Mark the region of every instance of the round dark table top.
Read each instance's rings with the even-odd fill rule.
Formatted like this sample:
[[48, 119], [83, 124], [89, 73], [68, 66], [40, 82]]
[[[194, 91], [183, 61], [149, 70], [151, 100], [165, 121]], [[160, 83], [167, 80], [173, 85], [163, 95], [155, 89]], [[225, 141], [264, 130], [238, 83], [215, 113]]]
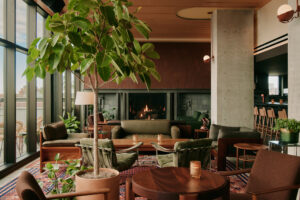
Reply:
[[220, 196], [225, 192], [229, 184], [228, 180], [224, 177], [218, 174], [210, 172], [206, 170], [202, 170], [201, 178], [199, 179], [191, 177], [189, 168], [165, 167], [167, 168], [160, 168], [142, 172], [135, 174], [132, 178], [132, 186], [133, 192], [141, 196], [151, 199], [178, 199], [179, 194], [193, 194], [197, 193], [199, 196], [211, 199]]

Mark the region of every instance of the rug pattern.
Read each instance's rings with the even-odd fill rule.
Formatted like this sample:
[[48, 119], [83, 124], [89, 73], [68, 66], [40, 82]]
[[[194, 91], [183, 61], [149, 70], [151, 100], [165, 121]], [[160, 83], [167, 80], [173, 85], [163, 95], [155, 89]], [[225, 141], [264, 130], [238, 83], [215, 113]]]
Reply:
[[[125, 182], [126, 178], [132, 176], [137, 173], [143, 171], [153, 169], [157, 167], [156, 165], [155, 156], [146, 156], [144, 155], [139, 157], [139, 164], [135, 163], [131, 169], [124, 171], [120, 173], [121, 178], [120, 185], [120, 200], [125, 200]], [[39, 173], [39, 160], [36, 160], [25, 167], [26, 170], [35, 176], [35, 177], [42, 186], [43, 190], [46, 194], [52, 190], [53, 186], [49, 181], [46, 173]], [[0, 200], [19, 200], [15, 188], [17, 180], [17, 177], [5, 184], [4, 186], [0, 187]], [[248, 175], [246, 174], [235, 176], [230, 176], [230, 191], [240, 193], [245, 191], [245, 187], [247, 183], [248, 179]], [[228, 161], [226, 162], [227, 170], [235, 170], [235, 165]], [[65, 177], [65, 172], [63, 168], [59, 173], [58, 176], [62, 178]], [[214, 166], [216, 165], [212, 160], [212, 171], [216, 171]], [[135, 200], [143, 200], [144, 198], [139, 197]]]

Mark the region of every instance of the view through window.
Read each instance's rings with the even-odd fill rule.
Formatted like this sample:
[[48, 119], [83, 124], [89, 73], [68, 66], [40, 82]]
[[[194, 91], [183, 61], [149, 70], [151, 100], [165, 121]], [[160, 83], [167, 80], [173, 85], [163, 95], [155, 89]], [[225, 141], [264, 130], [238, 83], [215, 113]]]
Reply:
[[268, 79], [269, 91], [269, 95], [279, 95], [279, 76], [269, 76]]
[[0, 46], [0, 167], [4, 162], [4, 126], [4, 85], [3, 72], [4, 74], [3, 61], [4, 61], [3, 57], [4, 51], [3, 53], [4, 48]]

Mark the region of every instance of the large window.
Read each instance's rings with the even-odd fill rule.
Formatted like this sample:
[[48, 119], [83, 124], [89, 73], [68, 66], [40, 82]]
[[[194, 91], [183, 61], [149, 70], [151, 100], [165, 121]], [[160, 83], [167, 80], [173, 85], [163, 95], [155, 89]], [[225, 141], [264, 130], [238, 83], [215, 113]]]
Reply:
[[0, 167], [4, 162], [4, 86], [3, 88], [4, 84], [3, 74], [4, 72], [3, 61], [4, 61], [3, 57], [4, 53], [4, 48], [0, 46]]
[[269, 90], [269, 95], [279, 95], [279, 76], [269, 76], [268, 80]]
[[26, 68], [26, 58], [27, 58], [26, 54], [16, 52], [16, 145], [17, 143], [16, 150], [16, 157], [18, 158], [22, 156], [27, 152], [26, 148], [27, 146], [25, 142], [27, 141], [27, 126], [26, 128], [27, 122], [27, 82], [26, 77], [23, 77], [22, 75]]
[[[44, 106], [43, 107], [44, 101], [43, 97], [44, 93], [44, 83], [43, 79], [39, 78], [37, 78], [36, 81], [36, 99], [37, 97], [36, 105], [36, 109], [37, 127], [37, 149], [39, 149], [39, 134], [41, 127], [42, 129], [44, 119], [43, 118], [43, 114], [44, 114], [43, 110]], [[44, 19], [38, 12], [37, 15], [37, 29], [36, 36], [41, 38], [44, 34]]]
[[16, 0], [16, 44], [21, 45], [19, 46], [27, 47], [27, 4], [22, 0]]
[[0, 0], [0, 38], [3, 38], [4, 36], [4, 0]]

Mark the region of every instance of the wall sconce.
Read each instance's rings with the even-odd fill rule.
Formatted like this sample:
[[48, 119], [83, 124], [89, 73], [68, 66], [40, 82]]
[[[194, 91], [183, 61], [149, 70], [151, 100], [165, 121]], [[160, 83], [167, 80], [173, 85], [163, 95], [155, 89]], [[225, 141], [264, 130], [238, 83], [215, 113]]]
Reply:
[[214, 57], [213, 55], [212, 58], [208, 55], [204, 55], [203, 60], [204, 63], [210, 63], [212, 59], [213, 61]]
[[[300, 11], [300, 7], [298, 1], [299, 0], [296, 0], [296, 2], [297, 8], [295, 12], [292, 7], [288, 4], [284, 4], [279, 7], [277, 11], [277, 16], [280, 22], [285, 23], [287, 23], [291, 21], [295, 18], [299, 17], [300, 15], [299, 16]], [[296, 15], [296, 16], [293, 15], [297, 14]]]

